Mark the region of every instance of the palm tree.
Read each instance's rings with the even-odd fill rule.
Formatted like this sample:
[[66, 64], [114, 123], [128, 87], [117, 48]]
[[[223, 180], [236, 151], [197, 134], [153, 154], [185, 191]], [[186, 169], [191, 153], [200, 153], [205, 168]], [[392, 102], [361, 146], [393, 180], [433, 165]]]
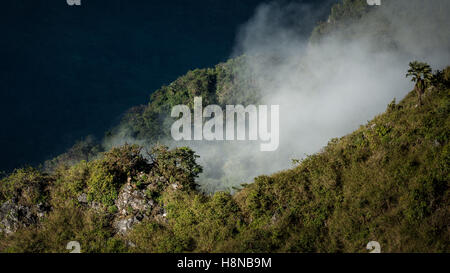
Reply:
[[431, 68], [428, 64], [416, 61], [408, 63], [410, 68], [407, 72], [406, 77], [412, 76], [412, 81], [416, 83], [414, 89], [418, 95], [419, 105], [422, 105], [422, 95], [424, 94], [426, 87], [430, 84], [433, 77]]

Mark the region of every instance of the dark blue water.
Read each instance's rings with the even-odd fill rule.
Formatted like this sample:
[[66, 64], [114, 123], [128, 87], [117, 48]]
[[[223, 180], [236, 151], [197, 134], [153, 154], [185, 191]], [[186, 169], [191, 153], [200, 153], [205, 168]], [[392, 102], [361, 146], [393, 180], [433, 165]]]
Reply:
[[116, 124], [121, 114], [131, 106], [147, 103], [149, 95], [163, 84], [167, 84], [191, 69], [209, 67], [227, 59], [232, 50], [237, 29], [251, 17], [261, 0], [173, 0], [169, 1], [83, 0], [81, 7], [68, 6], [65, 0], [40, 1], [22, 0], [2, 1], [0, 8], [0, 128], [1, 151], [0, 156], [0, 170], [8, 171], [29, 164], [35, 165], [63, 152], [76, 141], [90, 134], [101, 138], [106, 131]]

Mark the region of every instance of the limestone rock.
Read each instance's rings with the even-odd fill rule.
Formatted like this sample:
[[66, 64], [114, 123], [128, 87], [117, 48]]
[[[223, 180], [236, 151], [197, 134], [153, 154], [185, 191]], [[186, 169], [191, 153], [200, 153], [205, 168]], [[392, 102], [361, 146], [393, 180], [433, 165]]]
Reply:
[[40, 203], [36, 205], [32, 206], [25, 206], [18, 203], [13, 200], [9, 200], [0, 205], [0, 232], [3, 232], [7, 234], [10, 234], [16, 231], [19, 227], [23, 226], [27, 226], [38, 223], [39, 220], [44, 216], [48, 209], [44, 204]]

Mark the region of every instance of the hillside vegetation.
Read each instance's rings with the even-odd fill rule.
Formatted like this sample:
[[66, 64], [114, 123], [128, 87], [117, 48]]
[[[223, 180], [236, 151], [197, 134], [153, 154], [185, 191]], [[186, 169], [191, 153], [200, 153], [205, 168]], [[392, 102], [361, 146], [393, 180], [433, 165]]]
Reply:
[[[26, 206], [46, 202], [52, 208], [40, 222], [24, 227], [9, 235], [3, 234], [0, 243], [0, 251], [37, 252], [64, 252], [67, 241], [76, 240], [81, 243], [83, 252], [261, 252], [366, 252], [365, 245], [372, 240], [380, 242], [383, 252], [449, 252], [449, 163], [450, 159], [449, 132], [450, 92], [449, 88], [450, 68], [434, 75], [434, 85], [425, 92], [422, 106], [418, 105], [416, 94], [412, 92], [398, 104], [394, 101], [388, 106], [386, 111], [356, 131], [339, 139], [334, 139], [319, 153], [298, 162], [295, 168], [268, 176], [261, 176], [234, 195], [220, 191], [209, 197], [195, 190], [195, 178], [201, 171], [201, 167], [195, 163], [196, 155], [186, 147], [173, 150], [158, 146], [145, 157], [141, 156], [140, 147], [127, 145], [110, 151], [95, 160], [56, 170], [53, 175], [47, 175], [33, 169], [19, 170], [1, 181], [0, 197], [3, 201], [17, 199]], [[143, 213], [147, 216], [125, 235], [114, 231], [113, 222], [117, 215], [116, 201], [121, 187], [130, 183], [134, 189], [145, 189], [145, 194], [155, 202], [154, 206]], [[89, 206], [76, 198], [86, 192]], [[157, 206], [165, 214], [154, 213]]]
[[106, 134], [106, 142], [115, 136], [121, 138], [130, 137], [148, 142], [155, 142], [170, 137], [170, 126], [174, 120], [169, 116], [173, 105], [187, 105], [193, 110], [193, 105], [194, 97], [201, 96], [203, 100], [204, 105], [216, 104], [222, 106], [229, 104], [241, 104], [245, 105], [257, 103], [259, 99], [258, 93], [252, 81], [252, 76], [249, 68], [246, 64], [248, 57], [242, 56], [217, 65], [215, 68], [203, 69], [196, 69], [179, 78], [167, 86], [163, 86], [152, 94], [148, 105], [143, 105], [131, 108], [124, 116], [120, 124], [114, 129]]
[[[382, 252], [449, 252], [450, 239], [449, 190], [450, 66], [443, 71], [427, 72], [427, 82], [419, 85], [399, 102], [392, 101], [384, 112], [352, 133], [338, 139], [333, 139], [318, 153], [294, 162], [293, 168], [267, 176], [261, 176], [235, 193], [217, 192], [208, 195], [199, 190], [198, 177], [203, 170], [194, 151], [186, 147], [172, 149], [156, 143], [165, 139], [172, 120], [169, 116], [172, 106], [180, 104], [192, 105], [194, 96], [202, 96], [204, 104], [256, 104], [260, 99], [254, 78], [246, 63], [250, 56], [242, 56], [210, 68], [191, 71], [153, 93], [148, 104], [134, 107], [127, 112], [118, 126], [107, 133], [102, 145], [90, 138], [76, 144], [65, 153], [37, 168], [18, 169], [0, 180], [0, 252], [70, 252], [65, 248], [69, 241], [80, 241], [82, 252], [367, 252], [365, 247], [369, 241], [379, 241]], [[371, 9], [361, 0], [345, 0], [334, 6], [328, 22], [321, 23], [313, 33], [312, 42], [361, 18]], [[142, 146], [116, 143], [127, 138], [143, 141], [148, 150]]]

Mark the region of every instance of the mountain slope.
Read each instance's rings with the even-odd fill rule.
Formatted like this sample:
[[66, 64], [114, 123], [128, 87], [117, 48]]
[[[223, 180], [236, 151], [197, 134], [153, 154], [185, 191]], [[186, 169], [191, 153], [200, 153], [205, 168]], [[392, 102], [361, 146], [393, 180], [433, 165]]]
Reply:
[[[292, 169], [269, 176], [261, 176], [234, 195], [222, 192], [207, 196], [195, 190], [193, 178], [202, 170], [195, 162], [194, 153], [186, 148], [170, 151], [163, 147], [154, 149], [151, 154], [152, 161], [148, 161], [140, 155], [138, 146], [126, 146], [114, 149], [98, 159], [63, 168], [48, 176], [33, 170], [22, 170], [1, 181], [1, 200], [21, 200], [21, 207], [29, 207], [31, 215], [35, 204], [48, 204], [53, 209], [45, 211], [42, 221], [29, 222], [27, 227], [19, 225], [17, 230], [8, 235], [1, 233], [0, 251], [65, 251], [65, 243], [71, 240], [80, 240], [83, 252], [123, 251], [138, 252], [182, 252], [186, 251], [221, 252], [366, 252], [365, 245], [372, 240], [380, 242], [383, 252], [449, 252], [449, 154], [450, 68], [436, 74], [434, 86], [426, 91], [423, 105], [419, 107], [413, 91], [398, 104], [391, 102], [386, 111], [356, 131], [339, 139], [333, 139], [320, 153], [309, 156]], [[117, 229], [117, 223], [130, 218], [134, 228]], [[126, 208], [121, 202], [125, 197], [134, 204]], [[142, 191], [142, 199], [133, 199], [128, 196], [138, 196]], [[83, 193], [87, 195], [86, 201], [82, 199]]]
[[430, 252], [448, 251], [449, 233], [449, 198], [448, 193], [450, 155], [449, 150], [449, 88], [430, 91], [427, 95], [427, 105], [418, 108], [416, 96], [412, 92], [399, 104], [392, 103], [388, 107], [387, 111], [353, 133], [342, 138], [332, 140], [321, 153], [309, 157], [300, 163], [296, 168], [267, 177], [260, 177], [236, 196], [246, 215], [256, 223], [250, 230], [260, 230], [263, 234], [268, 231], [261, 227], [261, 222], [267, 225], [271, 223], [269, 242], [273, 244], [276, 250], [289, 251], [324, 251], [365, 252], [364, 246], [371, 240], [379, 241], [385, 252]]
[[[422, 106], [418, 106], [416, 96], [412, 91], [398, 104], [393, 101], [384, 112], [354, 132], [338, 139], [333, 139], [318, 153], [296, 161], [294, 168], [267, 176], [260, 176], [234, 194], [219, 192], [207, 195], [199, 190], [198, 175], [216, 166], [200, 166], [195, 152], [185, 147], [171, 150], [153, 143], [166, 139], [171, 122], [170, 109], [176, 104], [187, 104], [192, 108], [193, 97], [201, 95], [206, 104], [256, 104], [261, 97], [246, 62], [253, 57], [252, 64], [266, 58], [243, 56], [211, 68], [191, 71], [153, 94], [148, 105], [137, 106], [126, 113], [120, 125], [106, 135], [104, 143], [100, 144], [89, 138], [78, 143], [66, 153], [46, 163], [42, 171], [31, 168], [17, 170], [0, 181], [0, 252], [66, 252], [67, 241], [80, 241], [82, 252], [367, 252], [365, 246], [370, 240], [379, 241], [382, 252], [449, 252], [449, 200], [448, 195], [449, 169], [449, 93], [450, 68], [435, 73], [431, 87], [425, 93]], [[315, 39], [346, 27], [348, 22], [361, 20], [368, 10], [363, 0], [346, 0], [334, 7], [329, 22], [321, 24], [315, 31]], [[385, 39], [386, 47], [395, 46], [395, 38]], [[127, 141], [144, 144], [145, 148], [134, 145], [122, 145]], [[375, 32], [384, 37], [383, 23]], [[344, 34], [352, 37], [354, 30], [350, 28]]]

